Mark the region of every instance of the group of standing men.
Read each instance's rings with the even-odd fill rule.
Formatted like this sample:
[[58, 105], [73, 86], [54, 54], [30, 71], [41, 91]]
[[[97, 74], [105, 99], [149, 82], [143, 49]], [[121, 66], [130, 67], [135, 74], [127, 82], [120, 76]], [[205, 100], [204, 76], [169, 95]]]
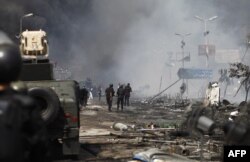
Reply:
[[[125, 102], [125, 106], [129, 106], [129, 100], [131, 91], [132, 93], [132, 89], [129, 82], [126, 86], [120, 85], [117, 90], [116, 95], [117, 93], [117, 109], [118, 111], [121, 104], [121, 109], [123, 112], [123, 107]], [[113, 86], [113, 84], [110, 84], [108, 88], [105, 90], [106, 98], [108, 106], [108, 110], [111, 111], [113, 98], [115, 96], [115, 92]]]

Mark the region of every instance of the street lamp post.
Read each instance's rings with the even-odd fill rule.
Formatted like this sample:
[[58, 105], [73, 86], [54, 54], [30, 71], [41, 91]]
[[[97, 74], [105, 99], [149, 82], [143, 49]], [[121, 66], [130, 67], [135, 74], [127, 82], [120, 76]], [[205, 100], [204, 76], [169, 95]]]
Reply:
[[208, 60], [209, 58], [208, 53], [209, 55], [208, 46], [208, 42], [209, 44], [207, 36], [209, 33], [209, 31], [207, 29], [207, 23], [208, 21], [212, 21], [218, 18], [218, 16], [214, 16], [207, 19], [199, 17], [200, 16], [196, 16], [193, 18], [195, 18], [203, 22], [204, 22], [204, 35], [205, 41], [206, 55], [206, 67], [208, 67]]
[[176, 33], [175, 34], [175, 35], [180, 36], [182, 40], [181, 41], [182, 57], [182, 68], [184, 68], [184, 52], [185, 40], [184, 42], [185, 37], [191, 35], [191, 33], [182, 34]]
[[20, 31], [19, 36], [21, 36], [22, 30], [22, 24], [23, 18], [29, 17], [35, 15], [32, 13], [27, 14], [23, 15], [20, 19]]
[[[184, 54], [185, 40], [184, 42], [185, 38], [186, 37], [190, 35], [192, 34], [190, 33], [182, 34], [176, 33], [174, 34], [181, 37], [181, 42], [182, 56], [182, 68], [184, 68], [184, 60], [185, 62], [184, 58]], [[186, 85], [184, 83], [184, 79], [182, 79], [182, 86]], [[181, 98], [183, 99], [183, 94], [181, 94]]]

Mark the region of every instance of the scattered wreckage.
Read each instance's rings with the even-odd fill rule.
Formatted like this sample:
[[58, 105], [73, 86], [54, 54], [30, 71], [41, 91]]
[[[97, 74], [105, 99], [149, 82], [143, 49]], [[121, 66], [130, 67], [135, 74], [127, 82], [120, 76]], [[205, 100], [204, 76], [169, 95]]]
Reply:
[[[104, 128], [94, 129], [92, 125], [90, 129], [82, 128], [83, 132], [80, 135], [81, 143], [92, 152], [98, 148], [99, 153], [95, 152], [97, 159], [102, 160], [111, 158], [120, 161], [154, 161], [158, 160], [165, 161], [190, 161], [195, 161], [200, 159], [200, 150], [204, 151], [204, 158], [213, 161], [217, 161], [221, 159], [221, 155], [223, 148], [223, 134], [217, 134], [212, 137], [205, 135], [203, 144], [198, 137], [192, 135], [190, 131], [184, 125], [186, 117], [185, 116], [185, 112], [175, 112], [169, 111], [171, 108], [163, 107], [158, 107], [152, 108], [151, 105], [137, 105], [133, 102], [133, 107], [122, 113], [111, 114], [106, 117], [109, 122], [103, 119], [105, 115], [101, 109], [97, 110], [95, 109], [96, 114], [100, 113], [101, 122], [99, 126], [104, 124]], [[202, 103], [197, 104], [193, 104], [192, 107], [201, 107]], [[88, 116], [84, 116], [84, 121], [88, 121]], [[137, 118], [139, 120], [132, 121]], [[113, 121], [121, 121], [119, 122], [111, 122]], [[85, 114], [89, 116], [89, 113]]]
[[[109, 130], [106, 129], [92, 130], [92, 134], [87, 134], [88, 131], [80, 135], [81, 142], [85, 145], [84, 147], [92, 151], [98, 147], [99, 151], [95, 153], [97, 160], [103, 161], [110, 158], [116, 161], [142, 162], [171, 161], [201, 161], [205, 160], [210, 161], [222, 161], [223, 157], [223, 147], [225, 143], [230, 144], [238, 144], [249, 143], [249, 139], [244, 137], [249, 137], [249, 129], [246, 123], [250, 120], [248, 117], [250, 113], [248, 111], [249, 106], [246, 102], [242, 102], [238, 105], [230, 103], [227, 99], [220, 101], [220, 89], [217, 82], [210, 82], [206, 94], [205, 101], [184, 100], [185, 104], [176, 106], [169, 104], [181, 101], [180, 96], [170, 97], [172, 96], [162, 96], [150, 102], [146, 100], [137, 100], [131, 104], [134, 106], [130, 109], [128, 107], [126, 112], [121, 114], [117, 113], [109, 123]], [[96, 115], [100, 110], [96, 111]], [[136, 123], [132, 121], [136, 119]], [[103, 115], [105, 113], [99, 112]]]
[[[167, 95], [163, 96], [158, 96], [154, 98], [141, 100], [137, 99], [133, 104], [133, 108], [121, 115], [123, 120], [116, 118], [111, 122], [109, 131], [101, 131], [99, 136], [80, 136], [81, 140], [88, 146], [93, 145], [98, 146], [101, 150], [97, 157], [103, 160], [111, 157], [118, 161], [140, 162], [175, 161], [222, 161], [223, 157], [223, 148], [225, 144], [235, 144], [239, 145], [246, 144], [250, 144], [249, 138], [250, 130], [248, 126], [250, 121], [249, 116], [249, 104], [244, 101], [239, 104], [231, 103], [225, 99], [221, 100], [220, 95], [220, 88], [217, 82], [210, 82], [208, 86], [204, 100], [195, 100], [183, 99], [180, 95], [172, 96]], [[139, 118], [136, 123], [131, 121], [137, 118]]]

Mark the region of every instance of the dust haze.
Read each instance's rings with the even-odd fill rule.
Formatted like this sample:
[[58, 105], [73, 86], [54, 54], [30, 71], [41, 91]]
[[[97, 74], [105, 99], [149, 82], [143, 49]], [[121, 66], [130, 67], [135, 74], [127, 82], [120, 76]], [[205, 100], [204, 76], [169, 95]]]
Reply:
[[[114, 83], [116, 87], [117, 83], [125, 84], [130, 82], [134, 90], [145, 89], [144, 94], [151, 95], [159, 92], [161, 76], [162, 78], [162, 89], [166, 87], [178, 79], [176, 72], [182, 66], [181, 62], [173, 62], [168, 55], [171, 53], [175, 54], [181, 52], [180, 46], [181, 38], [176, 36], [175, 33], [193, 33], [185, 39], [186, 44], [185, 51], [190, 53], [191, 58], [191, 62], [185, 62], [185, 67], [195, 67], [204, 68], [206, 62], [205, 57], [198, 56], [198, 45], [204, 43], [204, 24], [200, 21], [194, 19], [195, 14], [201, 17], [208, 18], [217, 15], [218, 19], [208, 23], [209, 36], [209, 42], [216, 45], [216, 49], [237, 49], [244, 48], [245, 38], [249, 34], [250, 20], [249, 12], [250, 2], [247, 0], [229, 0], [227, 1], [219, 0], [121, 0], [34, 0], [31, 2], [27, 0], [18, 1], [18, 0], [9, 1], [5, 0], [0, 0], [1, 23], [0, 26], [0, 41], [12, 41], [17, 42], [14, 37], [19, 31], [19, 21], [21, 16], [31, 12], [45, 18], [47, 22], [46, 30], [48, 33], [50, 44], [50, 55], [52, 60], [62, 66], [71, 70], [73, 79], [80, 81], [88, 77], [92, 78], [95, 83], [106, 86], [110, 83]], [[197, 95], [199, 90], [198, 85], [202, 85], [202, 81], [189, 80], [189, 93]], [[176, 94], [179, 90], [179, 84], [167, 92]], [[168, 66], [170, 62], [172, 66]]]

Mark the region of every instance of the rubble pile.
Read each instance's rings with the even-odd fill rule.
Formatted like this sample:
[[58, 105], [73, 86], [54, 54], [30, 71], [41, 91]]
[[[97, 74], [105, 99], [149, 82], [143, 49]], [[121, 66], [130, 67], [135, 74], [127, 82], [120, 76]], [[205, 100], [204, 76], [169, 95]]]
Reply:
[[[187, 115], [187, 109], [191, 109], [202, 107], [202, 102], [197, 102], [193, 103], [189, 102], [186, 106], [175, 108], [172, 106], [165, 106], [165, 102], [156, 101], [148, 104], [137, 101], [132, 103], [132, 106], [125, 108], [124, 112], [120, 112], [115, 110], [111, 112], [107, 112], [107, 107], [103, 105], [101, 106], [90, 106], [85, 110], [82, 111], [81, 125], [82, 125], [80, 136], [81, 141], [85, 149], [89, 150], [95, 156], [95, 160], [103, 161], [105, 159], [109, 159], [109, 161], [125, 161], [132, 160], [138, 153], [142, 153], [151, 149], [156, 149], [160, 152], [164, 153], [165, 158], [176, 155], [176, 159], [188, 158], [190, 160], [199, 160], [203, 158], [209, 161], [221, 161], [223, 148], [223, 131], [215, 130], [213, 134], [204, 134], [204, 136], [194, 136], [192, 130], [185, 126]], [[225, 114], [223, 121], [228, 119], [227, 111], [222, 110], [219, 112]], [[182, 111], [172, 111], [179, 108]], [[94, 111], [96, 113], [90, 113], [90, 111]], [[88, 160], [93, 159], [93, 157]]]

